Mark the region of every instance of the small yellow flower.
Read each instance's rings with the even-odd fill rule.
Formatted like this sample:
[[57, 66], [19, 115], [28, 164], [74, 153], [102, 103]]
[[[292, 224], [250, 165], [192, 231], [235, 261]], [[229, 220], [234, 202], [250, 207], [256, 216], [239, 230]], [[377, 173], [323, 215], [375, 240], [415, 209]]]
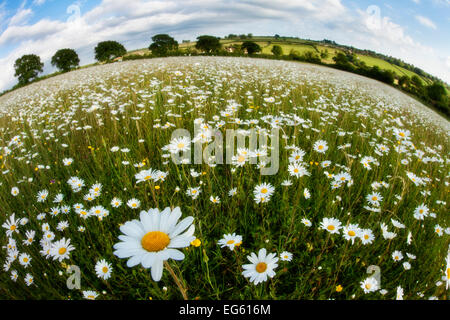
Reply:
[[157, 184], [155, 187], [156, 190], [159, 190], [160, 188], [159, 184], [158, 186]]
[[344, 289], [343, 288], [341, 285], [339, 285], [337, 286], [336, 287], [336, 292], [340, 292]]
[[197, 238], [191, 242], [191, 246], [192, 245], [196, 247], [199, 247], [201, 244], [201, 240]]

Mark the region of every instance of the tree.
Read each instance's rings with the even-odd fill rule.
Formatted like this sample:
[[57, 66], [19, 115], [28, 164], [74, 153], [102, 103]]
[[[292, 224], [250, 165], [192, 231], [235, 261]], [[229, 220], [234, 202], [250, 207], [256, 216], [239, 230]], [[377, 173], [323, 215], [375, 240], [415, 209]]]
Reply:
[[95, 49], [95, 59], [98, 61], [110, 61], [115, 58], [118, 57], [125, 55], [127, 51], [126, 50], [124, 46], [118, 42], [114, 41], [106, 41], [98, 43], [98, 44]]
[[152, 39], [153, 43], [149, 46], [149, 50], [151, 50], [153, 54], [159, 56], [163, 56], [170, 52], [172, 52], [178, 50], [178, 42], [173, 38], [167, 34], [158, 34], [152, 37]]
[[406, 75], [401, 76], [398, 82], [399, 86], [403, 88], [404, 87], [408, 87], [410, 82], [410, 78]]
[[19, 84], [23, 85], [29, 83], [33, 79], [37, 77], [38, 73], [43, 72], [43, 68], [44, 64], [41, 62], [40, 57], [34, 54], [30, 54], [28, 55], [24, 55], [16, 60], [14, 65], [15, 71], [15, 76], [18, 77]]
[[321, 60], [318, 54], [312, 51], [308, 50], [303, 55], [303, 59], [308, 62], [315, 63], [321, 63]]
[[328, 49], [326, 49], [320, 52], [320, 56], [322, 59], [326, 59], [330, 56], [329, 55]]
[[416, 75], [413, 75], [411, 78], [411, 84], [412, 84], [417, 88], [422, 88], [423, 86], [422, 80]]
[[434, 83], [426, 87], [427, 95], [428, 93], [429, 98], [435, 101], [443, 101], [446, 96], [446, 90], [444, 86], [441, 83], [435, 82]]
[[247, 50], [247, 53], [250, 55], [259, 52], [261, 52], [261, 47], [256, 43], [252, 41], [244, 41], [241, 46], [242, 50]]
[[195, 47], [197, 49], [204, 52], [208, 53], [217, 52], [221, 47], [220, 39], [216, 37], [207, 35], [204, 35], [197, 37], [197, 41]]
[[65, 48], [67, 49], [61, 49], [57, 51], [54, 55], [51, 60], [51, 64], [56, 67], [63, 72], [66, 72], [78, 66], [80, 62], [78, 55], [75, 51], [76, 50]]
[[277, 57], [282, 55], [283, 54], [282, 47], [278, 45], [274, 45], [271, 50], [272, 53], [276, 56], [277, 56]]
[[280, 37], [280, 35], [276, 34], [274, 36], [275, 39], [279, 39]]

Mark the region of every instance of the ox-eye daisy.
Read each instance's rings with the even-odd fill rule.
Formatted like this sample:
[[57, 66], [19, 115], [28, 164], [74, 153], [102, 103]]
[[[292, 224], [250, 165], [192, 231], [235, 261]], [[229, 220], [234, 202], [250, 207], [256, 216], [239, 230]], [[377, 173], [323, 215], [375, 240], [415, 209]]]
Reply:
[[61, 262], [65, 259], [69, 259], [69, 252], [75, 249], [70, 243], [70, 239], [68, 239], [62, 238], [62, 239], [53, 243], [51, 247], [50, 254], [53, 258], [55, 260], [59, 260], [57, 261]]
[[98, 297], [98, 293], [94, 291], [88, 290], [87, 291], [83, 291], [83, 297], [86, 299], [90, 300], [94, 300]]
[[278, 258], [275, 253], [267, 254], [266, 250], [267, 249], [263, 248], [259, 250], [258, 255], [252, 252], [251, 255], [247, 256], [247, 257], [251, 264], [246, 264], [242, 266], [244, 270], [242, 273], [246, 278], [250, 278], [250, 281], [256, 285], [267, 280], [269, 276], [271, 278], [275, 276], [275, 272], [274, 270], [278, 265]]
[[113, 208], [117, 208], [120, 207], [122, 203], [121, 199], [120, 199], [116, 197], [114, 197], [111, 201], [111, 205]]
[[95, 266], [95, 271], [98, 277], [104, 280], [106, 280], [110, 278], [111, 277], [112, 267], [110, 263], [109, 263], [105, 261], [107, 260], [103, 259], [99, 261], [98, 261]]
[[239, 246], [242, 242], [242, 236], [234, 234], [224, 234], [223, 238], [218, 241], [218, 243], [222, 248], [226, 246], [231, 250], [234, 250], [235, 246]]
[[376, 291], [379, 289], [379, 285], [377, 280], [375, 278], [371, 277], [370, 277], [368, 278], [367, 278], [363, 281], [359, 284], [361, 284], [361, 288], [363, 289], [365, 293], [368, 293]]
[[136, 209], [140, 207], [140, 201], [137, 199], [133, 198], [127, 201], [127, 206], [131, 208], [132, 209]]
[[328, 147], [327, 142], [323, 140], [318, 140], [313, 146], [313, 148], [316, 152], [321, 153], [325, 153], [327, 151]]
[[[128, 221], [119, 228], [125, 234], [119, 236], [120, 242], [114, 245], [114, 254], [120, 258], [129, 258], [127, 262], [127, 267], [131, 267], [141, 264], [145, 268], [151, 268], [151, 274], [154, 281], [158, 281], [161, 279], [163, 270], [163, 262], [168, 259], [183, 260], [185, 255], [176, 248], [188, 247], [195, 238], [193, 235], [195, 228], [193, 224], [194, 217], [187, 217], [177, 224], [182, 214], [179, 206], [172, 210], [168, 207], [160, 212], [157, 208], [147, 211], [141, 211], [139, 220]], [[181, 232], [187, 229], [184, 233]]]
[[292, 259], [293, 254], [287, 251], [283, 251], [280, 255], [280, 259], [283, 261], [291, 261]]
[[323, 219], [320, 225], [321, 227], [321, 229], [325, 230], [333, 234], [334, 233], [339, 233], [339, 231], [341, 228], [341, 222], [338, 220], [334, 218], [323, 218]]

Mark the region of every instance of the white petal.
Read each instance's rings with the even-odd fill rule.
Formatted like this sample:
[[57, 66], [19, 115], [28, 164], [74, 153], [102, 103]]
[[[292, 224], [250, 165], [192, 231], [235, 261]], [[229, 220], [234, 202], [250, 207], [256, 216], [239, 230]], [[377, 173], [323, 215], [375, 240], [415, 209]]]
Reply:
[[149, 252], [145, 254], [142, 260], [142, 266], [145, 268], [151, 268], [154, 262], [154, 261], [156, 254], [153, 252]]
[[168, 248], [181, 248], [188, 247], [193, 240], [195, 240], [195, 237], [183, 237], [179, 236], [171, 240], [170, 245], [169, 243]]
[[153, 231], [152, 226], [153, 226], [152, 221], [150, 214], [145, 211], [141, 211], [140, 214], [140, 219], [143, 226], [145, 230], [145, 232]]
[[267, 249], [263, 248], [261, 249], [260, 249], [258, 253], [258, 257], [260, 261], [264, 261], [266, 256], [266, 250]]
[[133, 256], [127, 261], [127, 265], [128, 267], [132, 267], [141, 263], [142, 259], [142, 256], [143, 258], [144, 254], [139, 254], [134, 256]]
[[163, 267], [163, 260], [161, 259], [157, 259], [160, 257], [157, 257], [154, 262], [152, 267], [151, 270], [152, 279], [155, 281], [160, 281], [161, 277], [162, 277]]
[[114, 250], [114, 255], [115, 255], [119, 258], [126, 258], [137, 255], [142, 254], [142, 249], [132, 249], [134, 250], [126, 249], [119, 249], [115, 251]]
[[120, 231], [126, 235], [132, 237], [142, 237], [143, 235], [142, 229], [138, 228], [135, 224], [130, 221], [129, 221], [120, 227]]
[[171, 213], [169, 218], [165, 220], [165, 224], [161, 224], [161, 231], [166, 233], [168, 234], [172, 232], [174, 227], [178, 221], [182, 214], [180, 208], [178, 207], [176, 207]]
[[191, 216], [189, 216], [182, 220], [174, 229], [170, 234], [169, 236], [171, 239], [175, 237], [182, 232], [191, 225], [194, 220], [195, 219]]
[[169, 258], [176, 260], [183, 260], [185, 257], [184, 253], [178, 250], [174, 249], [166, 249], [166, 250], [168, 254]]

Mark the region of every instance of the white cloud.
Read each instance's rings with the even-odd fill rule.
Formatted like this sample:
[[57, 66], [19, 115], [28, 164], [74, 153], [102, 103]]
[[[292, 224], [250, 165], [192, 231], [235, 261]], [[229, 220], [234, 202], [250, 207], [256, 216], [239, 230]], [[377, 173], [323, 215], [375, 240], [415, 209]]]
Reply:
[[33, 15], [33, 11], [30, 9], [19, 8], [19, 9], [15, 15], [10, 18], [9, 26], [12, 26], [19, 25], [27, 23], [29, 18]]
[[38, 6], [42, 5], [47, 1], [45, 0], [34, 0], [33, 3], [33, 4]]
[[437, 28], [437, 27], [433, 21], [432, 21], [428, 18], [423, 16], [418, 15], [414, 17], [417, 19], [416, 20], [422, 25], [429, 28], [436, 30]]

